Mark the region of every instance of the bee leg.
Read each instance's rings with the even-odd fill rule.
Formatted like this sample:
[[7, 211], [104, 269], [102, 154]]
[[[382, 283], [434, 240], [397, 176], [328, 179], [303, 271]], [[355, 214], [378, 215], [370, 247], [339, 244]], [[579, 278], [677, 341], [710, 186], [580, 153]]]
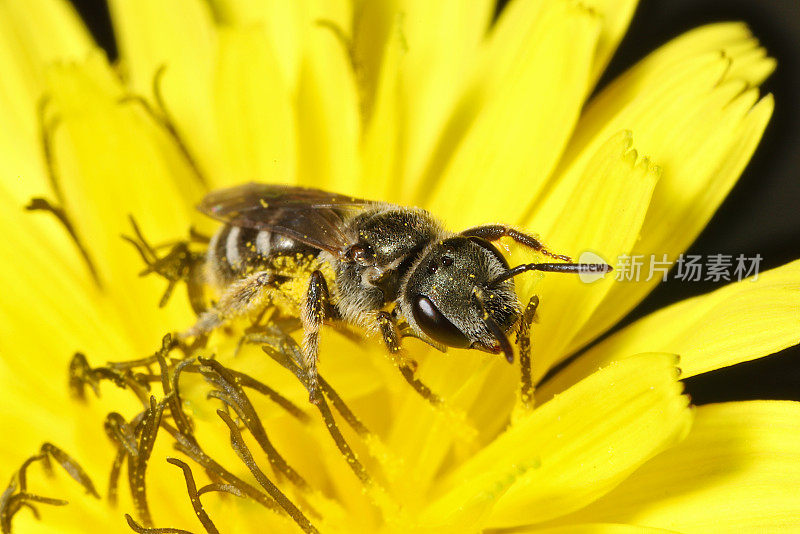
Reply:
[[532, 382], [531, 369], [531, 328], [539, 303], [539, 297], [534, 295], [531, 298], [519, 322], [517, 336], [517, 340], [519, 344], [519, 352], [521, 372], [520, 394], [522, 403], [525, 408], [532, 409], [534, 401], [534, 387]]
[[200, 314], [194, 326], [178, 336], [181, 340], [206, 334], [230, 320], [249, 313], [256, 309], [263, 304], [266, 289], [275, 279], [274, 275], [267, 271], [258, 271], [233, 284], [228, 288], [214, 307]]
[[387, 349], [392, 357], [393, 362], [402, 366], [404, 362], [401, 356], [402, 350], [401, 337], [395, 321], [389, 313], [384, 311], [379, 311], [376, 316], [376, 320], [378, 324], [382, 339]]
[[550, 251], [536, 238], [528, 234], [519, 231], [507, 225], [497, 224], [489, 224], [475, 227], [462, 231], [460, 235], [467, 237], [476, 237], [484, 239], [488, 241], [496, 241], [503, 237], [508, 237], [521, 244], [533, 250], [554, 258], [568, 262], [573, 262], [569, 256], [554, 253]]
[[317, 363], [319, 351], [320, 330], [328, 310], [330, 300], [328, 287], [322, 272], [316, 269], [311, 275], [307, 292], [301, 307], [301, 320], [303, 328], [302, 348], [304, 361], [303, 366], [308, 376], [309, 401], [316, 404], [320, 401], [318, 395], [318, 380]]
[[189, 241], [180, 241], [165, 246], [170, 246], [169, 252], [163, 256], [158, 256], [158, 250], [164, 247], [151, 245], [145, 238], [141, 230], [133, 217], [129, 216], [134, 236], [123, 235], [122, 238], [134, 246], [147, 267], [139, 275], [144, 276], [154, 273], [168, 281], [168, 286], [159, 303], [159, 307], [165, 306], [178, 282], [182, 281], [186, 282], [188, 296], [191, 305], [196, 314], [200, 315], [207, 308], [203, 291], [204, 283], [204, 275], [205, 255], [190, 249]]
[[187, 275], [185, 280], [187, 293], [191, 307], [196, 314], [200, 315], [206, 311], [208, 307], [206, 301], [204, 289], [205, 285], [205, 264], [204, 260], [198, 260], [189, 265]]
[[394, 362], [400, 370], [402, 375], [409, 385], [426, 400], [435, 406], [440, 406], [443, 402], [441, 397], [433, 392], [430, 388], [414, 376], [417, 364], [414, 360], [405, 357], [401, 344], [401, 338], [396, 324], [391, 315], [387, 312], [382, 311], [377, 313], [376, 320], [378, 324], [381, 336]]

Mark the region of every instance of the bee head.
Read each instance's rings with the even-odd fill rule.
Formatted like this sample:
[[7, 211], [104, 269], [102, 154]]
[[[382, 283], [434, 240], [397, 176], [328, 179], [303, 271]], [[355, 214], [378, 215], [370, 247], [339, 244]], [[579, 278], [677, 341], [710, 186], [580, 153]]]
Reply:
[[504, 352], [509, 360], [513, 357], [509, 341], [505, 334], [519, 320], [520, 306], [511, 278], [495, 284], [491, 283], [509, 271], [508, 262], [493, 245], [481, 238], [458, 236], [438, 242], [429, 247], [410, 274], [400, 305], [407, 322], [417, 336], [437, 346], [448, 346], [460, 348], [473, 348], [494, 353]]

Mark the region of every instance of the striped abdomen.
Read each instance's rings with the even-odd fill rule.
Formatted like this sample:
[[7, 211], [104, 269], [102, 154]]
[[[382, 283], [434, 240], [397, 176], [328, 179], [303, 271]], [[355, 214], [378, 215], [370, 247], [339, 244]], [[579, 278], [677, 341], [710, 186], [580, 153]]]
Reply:
[[259, 270], [270, 269], [278, 258], [316, 256], [318, 250], [286, 236], [265, 230], [228, 225], [224, 225], [211, 239], [206, 257], [212, 284], [222, 286], [240, 278], [244, 275]]

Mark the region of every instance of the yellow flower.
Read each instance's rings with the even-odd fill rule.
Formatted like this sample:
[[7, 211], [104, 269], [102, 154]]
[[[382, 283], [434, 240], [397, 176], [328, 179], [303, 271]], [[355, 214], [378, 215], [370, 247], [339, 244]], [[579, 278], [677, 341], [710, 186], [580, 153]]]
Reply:
[[[714, 24], [689, 32], [654, 52], [587, 103], [587, 97], [625, 30], [637, 2], [630, 0], [515, 0], [493, 24], [494, 1], [354, 0], [110, 0], [122, 61], [111, 67], [66, 2], [61, 0], [1, 0], [0, 7], [0, 117], [1, 318], [0, 324], [1, 472], [11, 475], [47, 440], [59, 449], [44, 449], [86, 483], [60, 449], [76, 461], [103, 495], [117, 450], [104, 433], [103, 421], [131, 420], [143, 407], [131, 393], [103, 380], [99, 398], [81, 404], [69, 398], [66, 367], [75, 350], [85, 354], [92, 367], [154, 354], [164, 333], [185, 330], [194, 320], [185, 298], [157, 308], [164, 280], [138, 277], [142, 261], [120, 234], [131, 234], [130, 213], [153, 243], [184, 237], [190, 225], [214, 231], [192, 208], [207, 189], [253, 180], [294, 183], [427, 208], [454, 229], [497, 220], [535, 229], [553, 250], [576, 256], [587, 249], [607, 259], [636, 254], [676, 257], [692, 242], [734, 183], [754, 151], [774, 106], [757, 88], [775, 66], [741, 23]], [[433, 352], [413, 339], [405, 343], [423, 381], [446, 400], [434, 408], [408, 387], [375, 341], [358, 342], [325, 329], [320, 370], [369, 431], [324, 423], [295, 377], [252, 346], [233, 359], [234, 337], [222, 334], [200, 353], [272, 386], [304, 410], [305, 423], [248, 389], [269, 440], [293, 470], [262, 454], [248, 431], [244, 437], [261, 471], [322, 532], [473, 532], [511, 527], [517, 532], [734, 531], [799, 527], [800, 497], [790, 489], [800, 481], [800, 405], [790, 402], [747, 402], [690, 408], [677, 377], [688, 376], [764, 356], [796, 343], [800, 329], [800, 261], [654, 313], [593, 346], [537, 389], [535, 410], [520, 405], [518, 368], [476, 351]], [[228, 432], [194, 367], [180, 379], [181, 410], [168, 406], [146, 470], [146, 502], [139, 481], [123, 472], [117, 507], [89, 496], [62, 471], [48, 479], [33, 465], [0, 497], [0, 527], [17, 532], [126, 532], [125, 512], [146, 523], [145, 501], [154, 526], [200, 530], [181, 472], [165, 458], [188, 458], [172, 449], [176, 412], [190, 415], [203, 450], [262, 497], [202, 495], [207, 515], [221, 532], [297, 532], [297, 523], [270, 508], [275, 504], [230, 447]], [[540, 296], [540, 322], [533, 326], [533, 377], [535, 382], [630, 311], [658, 281], [585, 283], [565, 275], [517, 277], [521, 301]], [[36, 196], [63, 210], [97, 270], [98, 286], [73, 240], [56, 217], [22, 210]], [[71, 501], [63, 507], [40, 505], [41, 522], [22, 505], [27, 492]], [[200, 487], [208, 473], [188, 459]], [[509, 243], [511, 259], [531, 258]], [[339, 453], [344, 439], [358, 457]], [[221, 378], [209, 362], [203, 372]]]

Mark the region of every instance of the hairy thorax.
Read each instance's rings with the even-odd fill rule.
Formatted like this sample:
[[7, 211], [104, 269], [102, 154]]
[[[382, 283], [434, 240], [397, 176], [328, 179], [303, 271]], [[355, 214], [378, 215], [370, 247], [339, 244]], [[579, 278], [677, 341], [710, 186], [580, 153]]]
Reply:
[[[348, 235], [351, 246], [361, 247], [365, 252], [363, 261], [336, 262], [336, 284], [339, 295], [338, 309], [345, 320], [362, 325], [367, 317], [380, 310], [391, 308], [397, 300], [402, 280], [427, 244], [442, 233], [440, 225], [425, 211], [418, 209], [401, 209], [387, 208], [370, 211], [353, 218], [348, 224]], [[320, 258], [327, 258], [326, 253], [321, 253]]]

